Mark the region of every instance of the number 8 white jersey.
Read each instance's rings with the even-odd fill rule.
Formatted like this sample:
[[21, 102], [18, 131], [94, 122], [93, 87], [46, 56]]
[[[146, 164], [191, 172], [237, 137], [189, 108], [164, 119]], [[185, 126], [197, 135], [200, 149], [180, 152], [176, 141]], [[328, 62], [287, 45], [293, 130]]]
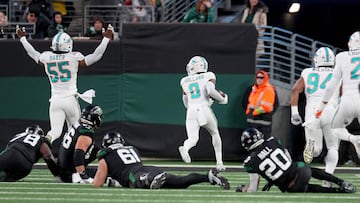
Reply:
[[84, 56], [79, 52], [73, 52], [60, 54], [56, 54], [50, 51], [44, 51], [40, 56], [39, 61], [44, 64], [45, 71], [48, 76], [51, 87], [51, 99], [61, 97], [65, 97], [77, 94], [77, 77], [78, 67], [79, 61], [83, 60]]
[[191, 105], [198, 104], [208, 104], [209, 100], [209, 96], [206, 90], [206, 84], [209, 80], [213, 79], [216, 80], [216, 75], [212, 72], [205, 72], [207, 73], [203, 73], [187, 76], [181, 79], [180, 84], [182, 88], [188, 99], [188, 106], [191, 107]]

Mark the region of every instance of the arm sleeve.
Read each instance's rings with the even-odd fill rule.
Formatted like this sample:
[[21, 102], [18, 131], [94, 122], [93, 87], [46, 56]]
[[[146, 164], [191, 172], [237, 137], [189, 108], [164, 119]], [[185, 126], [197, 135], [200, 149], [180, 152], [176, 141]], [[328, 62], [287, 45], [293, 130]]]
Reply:
[[274, 106], [275, 100], [275, 90], [273, 88], [267, 87], [264, 93], [263, 97], [261, 101], [260, 107], [266, 112], [268, 113], [272, 111]]
[[186, 109], [188, 106], [188, 99], [187, 95], [183, 94], [182, 98], [183, 102], [183, 103]]
[[258, 189], [259, 179], [259, 175], [256, 173], [249, 173], [249, 182], [250, 180], [249, 186], [247, 190], [247, 192], [256, 192]]
[[22, 44], [28, 55], [37, 63], [39, 62], [40, 54], [41, 56], [40, 52], [36, 51], [31, 44], [27, 41], [26, 37], [22, 37], [21, 36], [20, 41]]
[[56, 163], [53, 157], [51, 156], [47, 156], [49, 157], [44, 157], [44, 161], [45, 161], [50, 171], [53, 175], [53, 176], [57, 176], [59, 175], [59, 171]]
[[85, 62], [87, 66], [89, 66], [100, 60], [104, 53], [110, 40], [109, 38], [105, 37], [104, 37], [99, 45], [92, 54], [85, 56]]
[[[335, 65], [335, 66], [332, 77], [327, 88], [325, 90], [324, 95], [322, 101], [324, 102], [328, 102], [331, 97], [332, 97], [333, 93], [336, 88], [337, 85], [340, 81], [342, 77], [341, 70], [341, 68], [339, 66]], [[338, 59], [335, 60], [338, 61]]]

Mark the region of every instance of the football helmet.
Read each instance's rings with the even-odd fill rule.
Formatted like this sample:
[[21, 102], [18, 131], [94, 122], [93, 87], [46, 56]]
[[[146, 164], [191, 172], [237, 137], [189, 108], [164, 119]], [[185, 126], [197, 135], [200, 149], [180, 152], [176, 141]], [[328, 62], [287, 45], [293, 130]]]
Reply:
[[73, 41], [69, 35], [67, 33], [63, 32], [59, 32], [53, 37], [52, 41], [52, 45], [50, 48], [54, 51], [67, 52], [71, 52], [73, 47]]
[[104, 147], [108, 147], [113, 144], [122, 144], [122, 146], [125, 142], [124, 138], [121, 135], [121, 134], [115, 131], [111, 131], [111, 132], [106, 133], [103, 138], [102, 145]]
[[39, 125], [33, 125], [28, 127], [27, 127], [25, 131], [27, 134], [34, 134], [42, 136], [44, 136], [44, 132], [43, 131], [40, 127]]
[[316, 51], [314, 56], [313, 58], [314, 64], [317, 69], [317, 67], [330, 66], [334, 66], [335, 62], [335, 56], [332, 50], [328, 47], [321, 47]]
[[264, 135], [260, 131], [255, 128], [249, 128], [245, 130], [244, 130], [241, 136], [241, 142], [243, 147], [248, 151], [255, 149], [260, 143], [260, 141], [264, 141], [263, 140]]
[[83, 109], [82, 112], [80, 120], [83, 124], [89, 124], [93, 127], [99, 127], [101, 124], [103, 115], [103, 111], [100, 106], [96, 105], [89, 105]]
[[350, 37], [348, 43], [349, 51], [359, 50], [360, 48], [360, 31], [357, 31], [353, 33]]
[[188, 75], [195, 75], [197, 73], [203, 72], [207, 72], [208, 68], [208, 63], [206, 59], [204, 57], [200, 56], [195, 56], [191, 58], [186, 67], [186, 72], [187, 70]]

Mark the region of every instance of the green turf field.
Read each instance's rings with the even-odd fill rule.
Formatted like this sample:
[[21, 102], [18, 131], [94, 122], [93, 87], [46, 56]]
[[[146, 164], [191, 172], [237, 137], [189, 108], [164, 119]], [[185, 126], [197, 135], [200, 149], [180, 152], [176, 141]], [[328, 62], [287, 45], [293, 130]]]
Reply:
[[[202, 202], [206, 203], [215, 202], [241, 202], [245, 203], [254, 202], [262, 202], [266, 203], [275, 202], [313, 202], [340, 203], [360, 202], [360, 193], [352, 194], [318, 194], [312, 193], [302, 194], [304, 193], [291, 194], [281, 193], [275, 186], [268, 192], [246, 193], [236, 193], [235, 188], [240, 183], [247, 183], [248, 177], [246, 173], [241, 172], [241, 168], [237, 168], [234, 166], [228, 166], [228, 171], [221, 173], [230, 180], [231, 190], [223, 190], [218, 186], [205, 183], [191, 186], [187, 189], [170, 189], [151, 190], [139, 189], [117, 188], [106, 188], [96, 189], [89, 185], [73, 184], [57, 183], [48, 170], [44, 169], [34, 169], [31, 174], [20, 182], [10, 183], [0, 183], [0, 202], [24, 202], [28, 203], [45, 202], [51, 203], [56, 202], [126, 202], [130, 203], [137, 202], [159, 202], [170, 203], [174, 202], [185, 203], [198, 203]], [[171, 169], [164, 166], [165, 170], [172, 173], [179, 174], [185, 174], [196, 171], [202, 173], [207, 173], [208, 169], [208, 165], [203, 165], [199, 163], [190, 164], [198, 168], [186, 168], [190, 165], [183, 165], [178, 162], [176, 162]], [[352, 181], [360, 190], [360, 177], [359, 173], [355, 174], [351, 173], [337, 173], [336, 175], [347, 180]], [[265, 185], [263, 179], [260, 186]], [[318, 180], [313, 183], [320, 183]]]

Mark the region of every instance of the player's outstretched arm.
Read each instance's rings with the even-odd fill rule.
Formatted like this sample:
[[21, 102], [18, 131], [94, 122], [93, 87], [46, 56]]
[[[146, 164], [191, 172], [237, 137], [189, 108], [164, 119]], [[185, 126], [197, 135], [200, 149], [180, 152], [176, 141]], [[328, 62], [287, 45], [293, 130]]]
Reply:
[[40, 148], [40, 153], [42, 154], [43, 158], [46, 163], [48, 167], [48, 168], [53, 175], [54, 176], [58, 176], [59, 174], [59, 170], [54, 157], [50, 148], [48, 144], [43, 142]]
[[24, 48], [27, 52], [28, 55], [37, 63], [39, 62], [40, 52], [36, 51], [31, 44], [27, 41], [26, 36], [26, 32], [24, 27], [20, 28], [17, 24], [16, 29], [17, 36], [20, 38], [20, 41], [22, 44]]
[[109, 24], [106, 31], [102, 33], [104, 37], [98, 47], [95, 49], [93, 53], [86, 56], [85, 57], [85, 65], [88, 66], [89, 66], [95, 63], [101, 59], [105, 51], [110, 40], [112, 39], [113, 35], [113, 27]]

